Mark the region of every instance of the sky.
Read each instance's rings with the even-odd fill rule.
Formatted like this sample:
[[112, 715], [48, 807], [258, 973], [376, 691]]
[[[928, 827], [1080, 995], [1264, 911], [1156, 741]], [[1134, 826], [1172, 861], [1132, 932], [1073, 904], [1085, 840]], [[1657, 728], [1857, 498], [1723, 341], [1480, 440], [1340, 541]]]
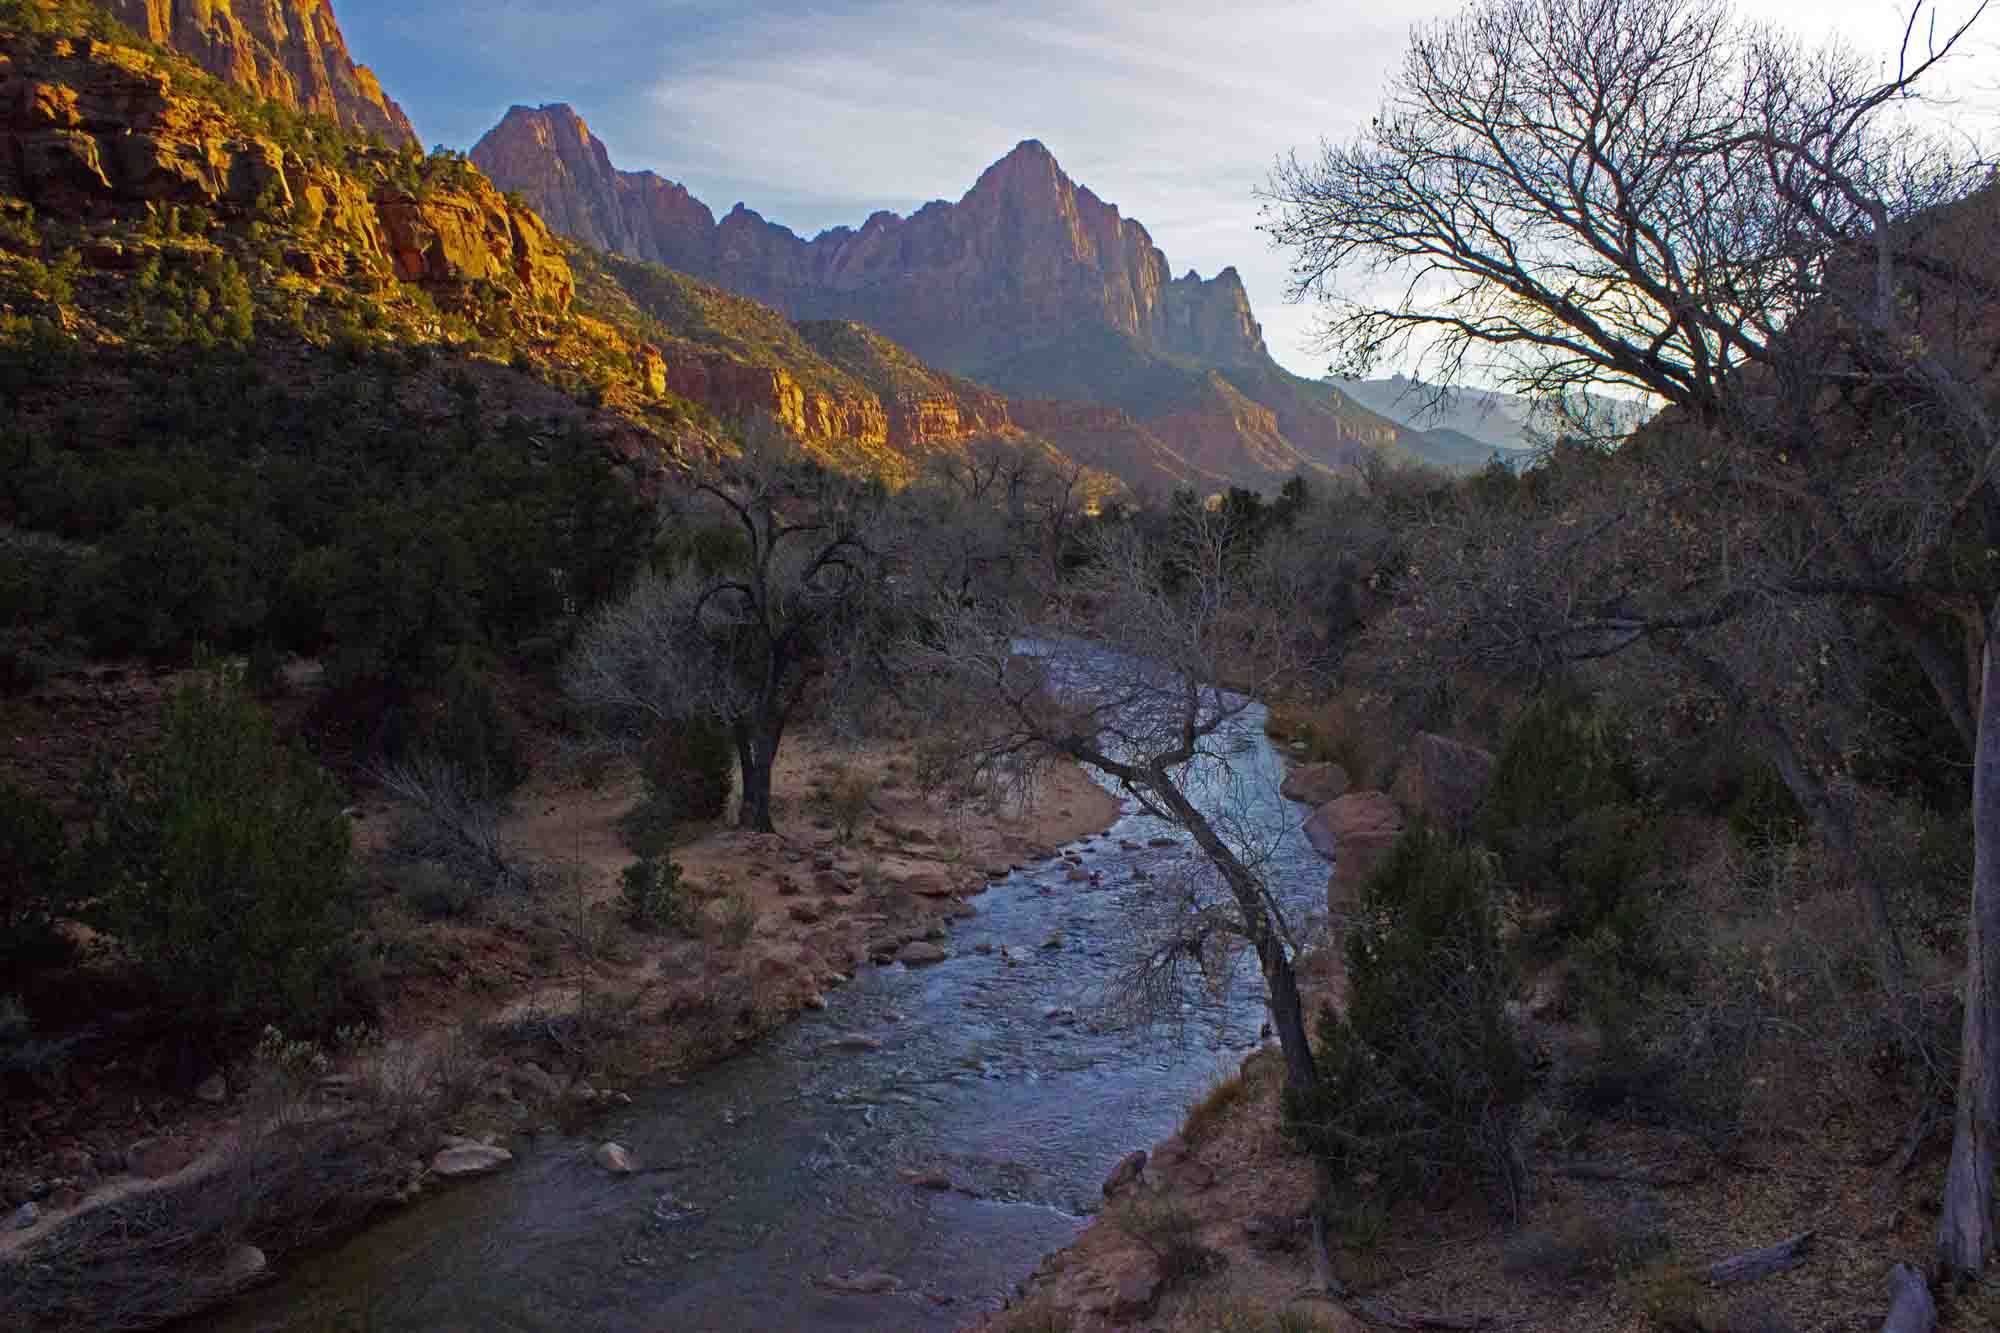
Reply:
[[[476, 0], [333, 0], [354, 58], [375, 70], [427, 143], [468, 148], [514, 104], [572, 103], [624, 170], [651, 169], [686, 186], [720, 216], [738, 201], [805, 236], [884, 209], [906, 214], [933, 198], [958, 199], [985, 167], [1027, 137], [1044, 141], [1071, 177], [1144, 224], [1177, 273], [1239, 269], [1274, 356], [1300, 374], [1322, 374], [1327, 358], [1315, 345], [1313, 308], [1285, 301], [1287, 261], [1258, 230], [1257, 190], [1281, 155], [1349, 137], [1366, 125], [1415, 25], [1454, 13], [1459, 0], [1150, 0]], [[1867, 53], [1894, 51], [1910, 0], [1739, 0], [1738, 11], [1817, 39], [1837, 34]], [[1964, 118], [2000, 120], [2000, 4], [1946, 80]], [[1938, 0], [1946, 18], [1967, 13], [1978, 0]]]

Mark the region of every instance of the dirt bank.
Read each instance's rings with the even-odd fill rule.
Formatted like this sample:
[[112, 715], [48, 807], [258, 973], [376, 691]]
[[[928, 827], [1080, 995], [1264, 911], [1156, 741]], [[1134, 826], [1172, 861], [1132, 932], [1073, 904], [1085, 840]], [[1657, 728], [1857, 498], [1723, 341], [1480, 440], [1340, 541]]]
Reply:
[[[844, 747], [808, 734], [789, 740], [775, 776], [776, 836], [709, 828], [673, 850], [698, 917], [691, 932], [636, 932], [617, 909], [618, 875], [632, 860], [617, 827], [641, 792], [633, 774], [613, 769], [592, 783], [546, 766], [517, 793], [502, 834], [529, 887], [438, 919], [424, 919], [398, 887], [394, 829], [407, 813], [385, 799], [366, 799], [352, 811], [372, 918], [386, 956], [381, 1029], [328, 1048], [249, 1057], [179, 1093], [132, 1095], [137, 1075], [78, 1062], [60, 1089], [10, 1111], [1, 1166], [19, 1224], [0, 1232], [0, 1263], [24, 1259], [64, 1278], [30, 1313], [36, 1327], [136, 1326], [210, 1302], [253, 1273], [223, 1279], [234, 1245], [254, 1244], [271, 1257], [326, 1236], [260, 1210], [279, 1205], [318, 1208], [345, 1192], [339, 1223], [350, 1227], [367, 1206], [408, 1202], [439, 1179], [432, 1160], [448, 1135], [497, 1144], [556, 1124], [572, 1130], [638, 1080], [683, 1074], [725, 1056], [806, 1008], [838, 1004], [837, 989], [863, 967], [921, 961], [994, 878], [1112, 825], [1119, 803], [1076, 767], [1057, 769], [1028, 808], [995, 809], [918, 792], [897, 746]], [[88, 1308], [93, 1289], [122, 1302], [130, 1294], [97, 1259], [129, 1261], [103, 1245], [107, 1217], [126, 1227], [177, 1217], [151, 1248], [163, 1284], [173, 1265], [191, 1266], [188, 1292], [107, 1318]], [[246, 1174], [267, 1179], [274, 1132], [309, 1140], [310, 1173], [288, 1167], [284, 1192], [217, 1190], [212, 1182]], [[343, 1180], [339, 1145], [354, 1144], [355, 1180]], [[858, 790], [866, 802], [843, 810], [839, 794]]]

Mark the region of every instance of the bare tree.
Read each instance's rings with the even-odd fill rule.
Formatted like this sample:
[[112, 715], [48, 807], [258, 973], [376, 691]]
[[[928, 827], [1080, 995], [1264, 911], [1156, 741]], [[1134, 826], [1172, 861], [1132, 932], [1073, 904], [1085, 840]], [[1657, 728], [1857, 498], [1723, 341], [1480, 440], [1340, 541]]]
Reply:
[[985, 775], [1005, 775], [1065, 757], [1105, 773], [1147, 811], [1187, 832], [1220, 883], [1219, 895], [1178, 884], [1163, 888], [1187, 909], [1175, 915], [1177, 934], [1153, 955], [1162, 976], [1176, 959], [1211, 957], [1225, 938], [1246, 944], [1258, 960], [1291, 1086], [1310, 1086], [1316, 1073], [1293, 966], [1300, 942], [1282, 898], [1262, 873], [1265, 856], [1255, 831], [1232, 822], [1233, 802], [1202, 799], [1240, 779], [1245, 720], [1259, 693], [1275, 687], [1288, 670], [1284, 610], [1260, 595], [1261, 567], [1232, 541], [1228, 516], [1196, 506], [1183, 509], [1156, 535], [1125, 524], [1096, 531], [1083, 568], [1036, 617], [1004, 604], [944, 600], [933, 607], [911, 654], [934, 687], [946, 692], [954, 715], [978, 721], [966, 731], [965, 760]]
[[739, 827], [772, 833], [771, 775], [782, 739], [815, 688], [863, 674], [880, 658], [869, 636], [880, 628], [890, 597], [884, 541], [889, 531], [887, 496], [878, 485], [835, 474], [805, 459], [773, 432], [753, 429], [743, 456], [694, 481], [690, 496], [674, 517], [680, 523], [717, 525], [734, 536], [732, 554], [712, 570], [692, 561], [673, 574], [644, 573], [624, 598], [600, 611], [584, 629], [564, 671], [568, 694], [617, 734], [640, 741], [664, 724], [695, 717], [716, 719], [731, 728], [743, 783]]
[[[1357, 371], [1388, 357], [1415, 357], [1441, 382], [1481, 373], [1546, 399], [1602, 386], [1647, 391], [1673, 406], [1684, 467], [1651, 475], [1652, 486], [1558, 539], [1602, 541], [1649, 507], [1710, 538], [1676, 543], [1679, 557], [1553, 602], [1517, 582], [1486, 625], [1522, 652], [1591, 658], [1649, 642], [1748, 714], [1804, 805], [1839, 837], [1853, 838], [1747, 677], [1715, 645], [1721, 635], [1740, 645], [1767, 608], [1879, 619], [1921, 670], [1970, 753], [2000, 753], [2000, 697], [1976, 688], [1966, 664], [1991, 655], [1984, 628], [2000, 610], [1994, 575], [1947, 559], [1951, 542], [2000, 536], [1992, 340], [1970, 332], [2000, 299], [1989, 270], [1994, 213], [1988, 161], [1972, 146], [1927, 136], [1899, 115], [1990, 6], [1969, 0], [1940, 28], [1934, 6], [1913, 7], [1891, 75], [1837, 46], [1811, 50], [1736, 21], [1722, 0], [1481, 0], [1459, 19], [1418, 32], [1382, 112], [1356, 141], [1281, 164], [1269, 188], [1271, 235], [1294, 251], [1295, 292], [1330, 303], [1329, 339]], [[1979, 1269], [1993, 1252], [1993, 1181], [2000, 1122], [2000, 916], [2000, 789], [1975, 781], [1976, 855], [1957, 1133], [1938, 1239], [1946, 1269]], [[1870, 905], [1884, 985], [1900, 985], [1900, 963], [1878, 895]], [[1717, 529], [1704, 521], [1719, 496], [1746, 522]]]

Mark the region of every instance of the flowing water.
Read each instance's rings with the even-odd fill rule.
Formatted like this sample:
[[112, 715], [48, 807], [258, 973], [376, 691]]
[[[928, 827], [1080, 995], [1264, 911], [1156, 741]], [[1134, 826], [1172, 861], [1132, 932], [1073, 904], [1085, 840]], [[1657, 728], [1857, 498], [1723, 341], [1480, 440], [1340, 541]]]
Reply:
[[[1174, 832], [1130, 809], [1106, 836], [1076, 849], [1101, 884], [1070, 883], [1062, 860], [1013, 874], [976, 899], [980, 914], [953, 931], [951, 960], [924, 969], [870, 968], [778, 1036], [684, 1083], [632, 1089], [636, 1104], [590, 1126], [589, 1138], [515, 1140], [516, 1164], [399, 1212], [338, 1247], [291, 1264], [281, 1278], [212, 1322], [229, 1330], [727, 1330], [951, 1328], [1001, 1301], [1044, 1253], [1069, 1243], [1099, 1199], [1102, 1179], [1124, 1154], [1173, 1133], [1191, 1103], [1256, 1045], [1265, 1014], [1255, 966], [1242, 966], [1220, 995], [1190, 988], [1175, 1024], [1121, 1022], [1116, 991], [1147, 910], [1189, 855], [1184, 846], [1122, 850]], [[1232, 825], [1267, 840], [1271, 885], [1302, 914], [1321, 901], [1326, 870], [1297, 832], [1298, 812], [1277, 794], [1283, 764], [1262, 733], [1263, 709], [1243, 714], [1228, 771], [1203, 784], [1204, 804], [1229, 807]], [[625, 1143], [652, 1172], [613, 1178], [591, 1163], [592, 1147], [606, 1139]], [[872, 1295], [829, 1289], [821, 1278], [850, 1273], [891, 1274], [900, 1288]], [[949, 1177], [949, 1191], [914, 1186], [904, 1172]]]

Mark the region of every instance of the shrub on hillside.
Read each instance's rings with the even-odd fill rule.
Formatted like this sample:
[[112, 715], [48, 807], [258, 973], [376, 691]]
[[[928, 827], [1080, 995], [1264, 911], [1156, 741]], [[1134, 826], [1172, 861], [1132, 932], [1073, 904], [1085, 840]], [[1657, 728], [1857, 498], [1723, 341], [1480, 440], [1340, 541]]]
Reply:
[[1421, 823], [1407, 831], [1364, 886], [1347, 940], [1348, 1002], [1345, 1014], [1326, 1008], [1320, 1022], [1319, 1084], [1308, 1093], [1287, 1095], [1287, 1122], [1295, 1137], [1330, 1165], [1337, 1186], [1349, 1186], [1368, 1172], [1390, 1193], [1423, 1191], [1455, 1175], [1496, 1181], [1511, 1191], [1519, 1184], [1515, 1134], [1519, 1106], [1528, 1089], [1528, 1068], [1504, 1009], [1511, 982], [1492, 899], [1496, 878], [1492, 854]]
[[667, 929], [690, 933], [696, 923], [695, 910], [682, 879], [681, 868], [662, 854], [642, 856], [620, 874], [620, 907], [627, 920], [634, 928], [647, 931]]
[[159, 743], [128, 766], [99, 772], [98, 813], [87, 861], [96, 883], [91, 923], [111, 935], [163, 998], [180, 1007], [188, 1020], [246, 1027], [275, 1020], [305, 1031], [331, 1024], [346, 1004], [344, 976], [353, 922], [349, 832], [334, 781], [307, 756], [277, 739], [269, 716], [245, 691], [239, 674], [222, 668], [174, 692]]
[[71, 950], [56, 924], [73, 910], [76, 883], [70, 850], [59, 817], [46, 802], [11, 785], [0, 783], [0, 973], [15, 981], [68, 960]]

